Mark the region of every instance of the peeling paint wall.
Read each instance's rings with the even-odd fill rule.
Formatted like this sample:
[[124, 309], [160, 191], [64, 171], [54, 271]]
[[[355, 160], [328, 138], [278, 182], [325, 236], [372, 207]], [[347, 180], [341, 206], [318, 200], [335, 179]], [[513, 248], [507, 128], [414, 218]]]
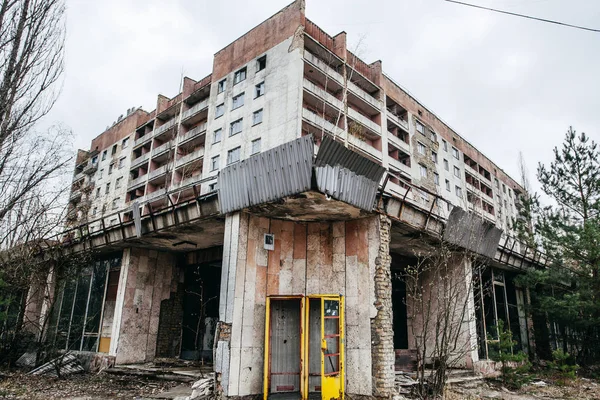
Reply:
[[[218, 353], [216, 369], [220, 376], [225, 395], [240, 396], [262, 393], [263, 379], [265, 309], [266, 295], [280, 295], [343, 294], [346, 300], [346, 391], [351, 394], [372, 395], [371, 362], [371, 318], [376, 317], [374, 280], [376, 260], [380, 252], [379, 222], [377, 217], [344, 222], [320, 222], [311, 223], [287, 221], [257, 217], [243, 213], [227, 215], [223, 263], [220, 314], [221, 324], [231, 324], [231, 337], [220, 337], [217, 348]], [[274, 250], [268, 251], [263, 248], [264, 233], [272, 233], [275, 237]], [[390, 355], [393, 364], [393, 348]]]

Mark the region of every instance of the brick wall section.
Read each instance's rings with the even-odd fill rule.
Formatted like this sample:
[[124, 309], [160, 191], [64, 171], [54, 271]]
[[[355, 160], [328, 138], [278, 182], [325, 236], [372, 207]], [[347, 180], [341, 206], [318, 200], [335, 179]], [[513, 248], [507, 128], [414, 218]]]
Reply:
[[171, 292], [170, 298], [161, 301], [159, 323], [157, 342], [157, 357], [179, 357], [181, 342], [181, 336], [183, 313], [183, 299], [184, 293], [183, 284], [179, 283], [176, 292]]
[[380, 236], [379, 251], [375, 263], [375, 305], [377, 312], [375, 318], [371, 319], [372, 359], [373, 393], [375, 397], [391, 397], [394, 387], [394, 380], [395, 376], [394, 369], [395, 355], [394, 357], [393, 334], [392, 303], [391, 293], [392, 289], [391, 276], [391, 257], [389, 251], [391, 220], [382, 214], [379, 218], [379, 232]]

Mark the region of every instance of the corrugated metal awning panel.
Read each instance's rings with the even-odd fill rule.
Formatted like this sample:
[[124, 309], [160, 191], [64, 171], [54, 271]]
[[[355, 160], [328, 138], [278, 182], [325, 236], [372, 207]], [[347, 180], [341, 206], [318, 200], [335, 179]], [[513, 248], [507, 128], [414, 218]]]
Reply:
[[243, 209], [247, 207], [274, 201], [290, 195], [297, 194], [310, 190], [312, 173], [314, 144], [311, 136], [305, 136], [251, 157], [245, 160], [227, 167], [220, 171], [218, 179], [218, 189], [221, 212], [226, 213]]
[[466, 211], [456, 205], [452, 210], [448, 219], [443, 235], [443, 239], [449, 242], [493, 259], [499, 244], [502, 232], [492, 223], [485, 220], [480, 216]]
[[338, 200], [343, 201], [356, 207], [369, 211], [373, 209], [379, 183], [385, 171], [383, 167], [326, 136], [321, 144], [315, 162], [315, 171], [318, 190]]

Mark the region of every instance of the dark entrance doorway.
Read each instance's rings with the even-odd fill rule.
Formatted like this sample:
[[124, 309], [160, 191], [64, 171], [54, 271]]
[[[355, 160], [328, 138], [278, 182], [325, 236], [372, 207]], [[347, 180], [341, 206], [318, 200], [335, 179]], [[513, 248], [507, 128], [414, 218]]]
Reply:
[[184, 272], [183, 320], [182, 324], [181, 351], [180, 358], [187, 360], [201, 360], [207, 362], [212, 362], [212, 355], [214, 336], [219, 313], [219, 300], [221, 269], [221, 260], [186, 266]]

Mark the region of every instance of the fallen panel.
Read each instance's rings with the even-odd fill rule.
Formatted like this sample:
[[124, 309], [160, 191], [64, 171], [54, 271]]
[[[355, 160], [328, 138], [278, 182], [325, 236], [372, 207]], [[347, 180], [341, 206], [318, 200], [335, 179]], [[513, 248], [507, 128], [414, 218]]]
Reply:
[[326, 135], [321, 144], [315, 162], [315, 171], [318, 190], [336, 199], [368, 211], [372, 211], [380, 182], [385, 170], [382, 166], [347, 148]]
[[450, 243], [454, 244], [490, 258], [494, 258], [502, 234], [502, 230], [498, 229], [494, 224], [483, 219], [482, 217], [464, 210], [456, 206], [452, 209], [443, 234], [443, 239]]

